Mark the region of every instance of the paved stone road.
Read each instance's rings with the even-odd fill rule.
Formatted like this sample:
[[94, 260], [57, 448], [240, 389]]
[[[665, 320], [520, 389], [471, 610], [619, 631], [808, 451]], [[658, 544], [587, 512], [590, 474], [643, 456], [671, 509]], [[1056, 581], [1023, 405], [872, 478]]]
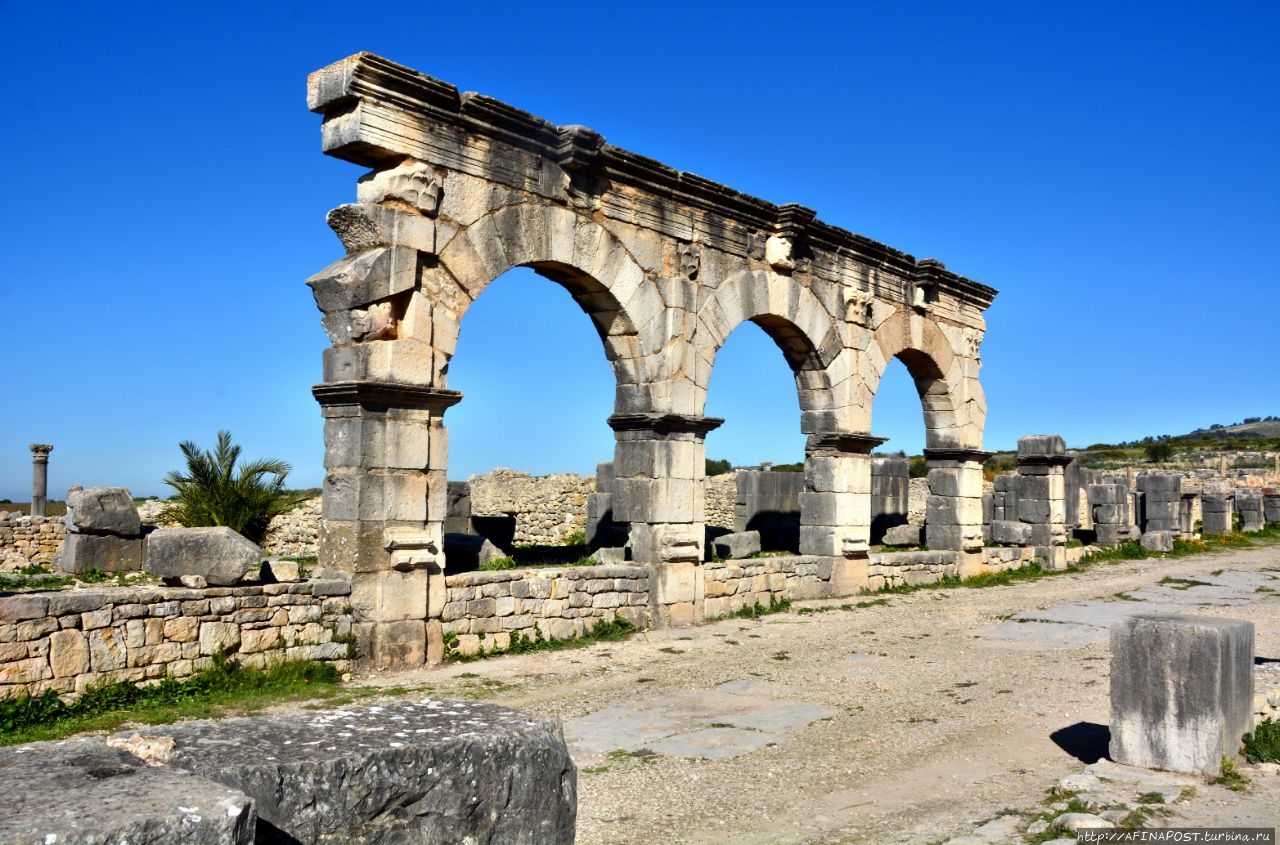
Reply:
[[[378, 679], [387, 683], [422, 685], [434, 696], [478, 696], [561, 718], [580, 771], [579, 843], [724, 843], [1019, 842], [1031, 819], [1045, 810], [1046, 791], [1065, 778], [1091, 776], [1085, 767], [1105, 752], [1108, 711], [1108, 625], [1121, 614], [1152, 611], [1246, 618], [1257, 624], [1257, 652], [1263, 658], [1280, 658], [1280, 591], [1280, 554], [1278, 547], [1191, 558], [1128, 562], [1007, 587], [926, 591], [909, 595], [827, 602], [758, 620], [727, 620], [690, 629], [663, 630], [581, 650], [506, 658]], [[1243, 795], [1197, 781], [1193, 798], [1179, 779], [1141, 791], [1166, 790], [1172, 800], [1158, 824], [1278, 824], [1280, 775], [1248, 766], [1255, 786]], [[1110, 772], [1110, 780], [1138, 795], [1140, 774]]]

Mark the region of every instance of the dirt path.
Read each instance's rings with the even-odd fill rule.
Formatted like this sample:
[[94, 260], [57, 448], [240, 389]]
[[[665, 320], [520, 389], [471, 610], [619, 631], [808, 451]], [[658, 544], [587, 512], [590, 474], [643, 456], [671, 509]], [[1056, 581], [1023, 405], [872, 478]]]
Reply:
[[[1187, 578], [1220, 570], [1263, 573], [1280, 565], [1280, 547], [1187, 558], [1099, 565], [1089, 572], [1002, 587], [924, 591], [857, 608], [858, 599], [806, 604], [819, 612], [783, 614], [654, 632], [581, 650], [511, 657], [420, 672], [358, 679], [366, 683], [413, 685], [436, 697], [475, 696], [564, 720], [580, 770], [579, 843], [814, 843], [935, 842], [966, 834], [1005, 809], [1036, 809], [1059, 778], [1079, 771], [1104, 750], [1109, 706], [1109, 649], [1104, 635], [1080, 646], [1039, 638], [995, 639], [991, 629], [1018, 613], [1149, 589], [1164, 576]], [[645, 751], [643, 735], [619, 733], [615, 752], [604, 751], [612, 736], [584, 716], [612, 707], [644, 718], [617, 719], [621, 727], [645, 730], [644, 719], [662, 721], [665, 706], [684, 729], [699, 726], [728, 738], [744, 736], [744, 723], [775, 731], [764, 746], [726, 759], [687, 758]], [[1191, 801], [1176, 805], [1174, 821], [1205, 825], [1280, 822], [1280, 775], [1254, 771], [1255, 787], [1243, 796], [1205, 785]], [[1280, 659], [1280, 593], [1258, 592], [1237, 605], [1199, 607], [1192, 612], [1254, 621], [1258, 656]], [[723, 722], [708, 721], [717, 708], [724, 710]]]

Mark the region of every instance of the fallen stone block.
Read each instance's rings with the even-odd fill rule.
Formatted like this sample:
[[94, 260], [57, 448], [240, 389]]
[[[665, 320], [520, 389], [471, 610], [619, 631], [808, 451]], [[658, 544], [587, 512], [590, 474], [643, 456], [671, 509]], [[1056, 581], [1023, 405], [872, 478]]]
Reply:
[[723, 534], [712, 541], [713, 552], [715, 556], [720, 558], [739, 559], [746, 558], [761, 551], [761, 540], [759, 531], [751, 531]]
[[506, 845], [552, 845], [573, 842], [576, 818], [576, 772], [558, 722], [485, 703], [429, 700], [299, 714], [182, 723], [145, 729], [141, 735], [172, 737], [175, 744], [166, 764], [246, 792], [256, 803], [259, 841], [367, 845], [375, 843], [502, 843]]
[[445, 533], [442, 538], [446, 562], [445, 570], [449, 572], [474, 571], [485, 562], [506, 556], [496, 545], [484, 537], [477, 534]]
[[243, 579], [252, 570], [256, 571], [266, 556], [261, 548], [228, 527], [204, 527], [200, 528], [161, 528], [147, 536], [146, 571], [170, 583], [178, 583], [182, 576], [200, 576], [211, 586], [229, 586]]
[[254, 842], [255, 802], [238, 790], [185, 772], [152, 766], [125, 750], [110, 747], [100, 739], [74, 739], [58, 742], [37, 743], [0, 749], [0, 788], [5, 796], [6, 810], [0, 817], [0, 841], [9, 845], [99, 845], [128, 842], [134, 845], [249, 845]]
[[895, 546], [919, 546], [922, 540], [923, 526], [910, 524], [903, 524], [886, 529], [883, 540], [884, 545]]
[[592, 558], [598, 561], [602, 564], [622, 564], [626, 563], [626, 551], [625, 547], [601, 547], [591, 554]]
[[141, 532], [141, 521], [130, 490], [122, 487], [93, 487], [81, 491], [71, 498], [66, 520], [69, 531], [76, 533], [138, 537]]
[[80, 575], [92, 569], [107, 572], [140, 571], [144, 569], [146, 556], [145, 541], [141, 538], [132, 538], [104, 535], [68, 533], [55, 558], [55, 566], [69, 573]]
[[1161, 552], [1171, 552], [1173, 548], [1174, 534], [1170, 531], [1147, 531], [1142, 536], [1140, 540], [1141, 546], [1148, 551]]
[[1208, 773], [1219, 771], [1222, 758], [1237, 755], [1243, 734], [1253, 729], [1254, 625], [1248, 621], [1190, 616], [1136, 615], [1120, 619], [1111, 627], [1110, 756], [1117, 763], [1184, 772]]

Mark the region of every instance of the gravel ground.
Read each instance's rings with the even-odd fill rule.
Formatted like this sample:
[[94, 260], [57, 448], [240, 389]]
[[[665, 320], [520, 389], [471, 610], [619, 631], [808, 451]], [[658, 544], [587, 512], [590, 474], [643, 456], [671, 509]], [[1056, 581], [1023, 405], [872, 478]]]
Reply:
[[[982, 634], [1017, 612], [1088, 599], [1103, 599], [1154, 584], [1165, 576], [1185, 578], [1219, 569], [1253, 571], [1280, 566], [1280, 547], [1263, 547], [1222, 554], [1099, 565], [1089, 571], [1001, 587], [920, 591], [876, 604], [865, 598], [803, 604], [814, 610], [652, 632], [579, 650], [509, 657], [435, 669], [357, 678], [357, 682], [406, 686], [434, 697], [477, 697], [569, 721], [609, 707], [654, 702], [736, 681], [756, 681], [763, 698], [814, 704], [832, 715], [787, 732], [775, 745], [727, 759], [709, 760], [656, 755], [580, 753], [578, 840], [583, 845], [641, 843], [844, 843], [937, 842], [964, 836], [1008, 810], [1038, 815], [1048, 789], [1104, 752], [1109, 706], [1109, 649], [1105, 639], [1079, 647], [1055, 647], [990, 639]], [[1273, 768], [1244, 767], [1254, 786], [1241, 795], [1207, 783], [1172, 807], [1160, 826], [1251, 824], [1273, 827], [1280, 818], [1280, 779]], [[1250, 604], [1196, 609], [1203, 614], [1254, 621], [1258, 656], [1280, 659], [1280, 593], [1259, 592]], [[995, 841], [1022, 841], [1006, 830]]]

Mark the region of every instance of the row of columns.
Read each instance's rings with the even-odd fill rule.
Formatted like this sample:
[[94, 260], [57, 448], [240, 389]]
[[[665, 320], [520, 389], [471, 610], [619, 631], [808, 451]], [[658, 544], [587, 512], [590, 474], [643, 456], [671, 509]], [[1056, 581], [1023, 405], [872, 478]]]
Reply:
[[[447, 510], [448, 451], [444, 412], [463, 398], [457, 390], [367, 381], [336, 381], [314, 387], [325, 421], [325, 489], [320, 550], [322, 564], [352, 569], [356, 632], [375, 666], [400, 666], [440, 660], [440, 616], [444, 601], [443, 520]], [[705, 436], [723, 420], [683, 414], [634, 413], [613, 415], [608, 421], [615, 434], [615, 519], [630, 524], [631, 560], [651, 566], [651, 616], [654, 626], [689, 624], [701, 620], [703, 599], [700, 567], [704, 546]], [[828, 432], [809, 435], [805, 459], [806, 490], [801, 495], [800, 553], [831, 558], [844, 567], [837, 576], [852, 592], [865, 572], [871, 529], [871, 453], [885, 439], [857, 432]], [[988, 454], [970, 449], [927, 450], [930, 491], [926, 537], [930, 548], [968, 553], [970, 572], [980, 563], [982, 542], [982, 465]]]

